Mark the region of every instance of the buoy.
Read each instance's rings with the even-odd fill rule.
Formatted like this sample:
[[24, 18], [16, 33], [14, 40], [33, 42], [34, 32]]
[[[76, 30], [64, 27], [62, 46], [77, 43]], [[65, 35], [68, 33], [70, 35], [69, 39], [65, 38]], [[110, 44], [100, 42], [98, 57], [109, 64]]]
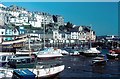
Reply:
[[69, 67], [67, 68], [72, 68], [70, 67]]

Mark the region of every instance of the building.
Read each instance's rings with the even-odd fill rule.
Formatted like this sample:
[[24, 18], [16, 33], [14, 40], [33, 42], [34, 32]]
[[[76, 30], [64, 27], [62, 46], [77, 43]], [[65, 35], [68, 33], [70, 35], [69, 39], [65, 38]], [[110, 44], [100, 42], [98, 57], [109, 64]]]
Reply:
[[3, 39], [2, 35], [5, 35], [5, 29], [4, 28], [0, 26], [0, 43], [2, 43]]
[[57, 26], [58, 27], [62, 25], [64, 25], [64, 18], [62, 16], [58, 15], [53, 15], [53, 20], [54, 22]]
[[4, 20], [5, 14], [1, 12], [0, 13], [0, 26], [4, 26]]
[[75, 26], [74, 28], [70, 30], [71, 35], [71, 39], [74, 40], [87, 41], [92, 40], [93, 42], [94, 40], [95, 42], [96, 36], [93, 30], [89, 29], [91, 28], [87, 26]]

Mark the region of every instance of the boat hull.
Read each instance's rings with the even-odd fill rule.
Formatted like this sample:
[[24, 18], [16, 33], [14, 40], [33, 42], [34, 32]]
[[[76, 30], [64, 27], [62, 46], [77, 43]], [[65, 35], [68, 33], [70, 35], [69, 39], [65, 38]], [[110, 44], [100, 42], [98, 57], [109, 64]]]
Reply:
[[[33, 72], [36, 76], [36, 79], [39, 78], [45, 78], [52, 77], [56, 75], [57, 75], [64, 70], [65, 66], [64, 65], [60, 65], [58, 66], [47, 68], [34, 68], [36, 69], [32, 68], [26, 68]], [[13, 75], [13, 70], [15, 69], [3, 69], [5, 68], [1, 69], [0, 70], [6, 74], [5, 76], [3, 73], [0, 73], [0, 78], [3, 79], [11, 79]]]
[[61, 58], [61, 56], [57, 56], [51, 57], [44, 57], [40, 56], [42, 57], [37, 57], [37, 58], [38, 61], [42, 60], [46, 60], [57, 59]]
[[117, 55], [106, 54], [107, 58], [110, 59], [120, 59], [120, 55], [119, 54]]
[[99, 55], [98, 53], [83, 53], [84, 56], [89, 57], [95, 57]]
[[102, 61], [94, 62], [93, 60], [92, 64], [96, 66], [105, 65], [107, 61]]
[[7, 62], [0, 62], [0, 67], [1, 67], [5, 66]]
[[111, 52], [110, 53], [114, 52], [116, 54], [120, 54], [120, 49], [113, 49], [109, 51]]

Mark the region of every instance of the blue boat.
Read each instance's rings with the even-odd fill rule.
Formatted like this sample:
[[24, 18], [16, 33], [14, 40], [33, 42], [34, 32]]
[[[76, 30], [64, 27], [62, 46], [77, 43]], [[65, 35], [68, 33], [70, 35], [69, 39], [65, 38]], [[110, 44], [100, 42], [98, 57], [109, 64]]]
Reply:
[[34, 73], [27, 69], [22, 69], [24, 70], [14, 70], [13, 73], [12, 79], [35, 79], [35, 75], [36, 76]]

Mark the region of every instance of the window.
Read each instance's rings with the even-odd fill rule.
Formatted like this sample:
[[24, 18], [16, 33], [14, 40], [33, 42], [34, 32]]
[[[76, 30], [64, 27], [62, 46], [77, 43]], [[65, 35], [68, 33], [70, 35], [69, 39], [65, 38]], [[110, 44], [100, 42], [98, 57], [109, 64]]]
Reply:
[[23, 63], [26, 63], [26, 60], [25, 59], [21, 59], [22, 64]]
[[30, 63], [30, 59], [25, 60], [28, 62], [26, 63]]
[[2, 61], [5, 61], [6, 60], [6, 56], [3, 56], [2, 59]]
[[4, 32], [1, 32], [1, 34], [4, 34]]

